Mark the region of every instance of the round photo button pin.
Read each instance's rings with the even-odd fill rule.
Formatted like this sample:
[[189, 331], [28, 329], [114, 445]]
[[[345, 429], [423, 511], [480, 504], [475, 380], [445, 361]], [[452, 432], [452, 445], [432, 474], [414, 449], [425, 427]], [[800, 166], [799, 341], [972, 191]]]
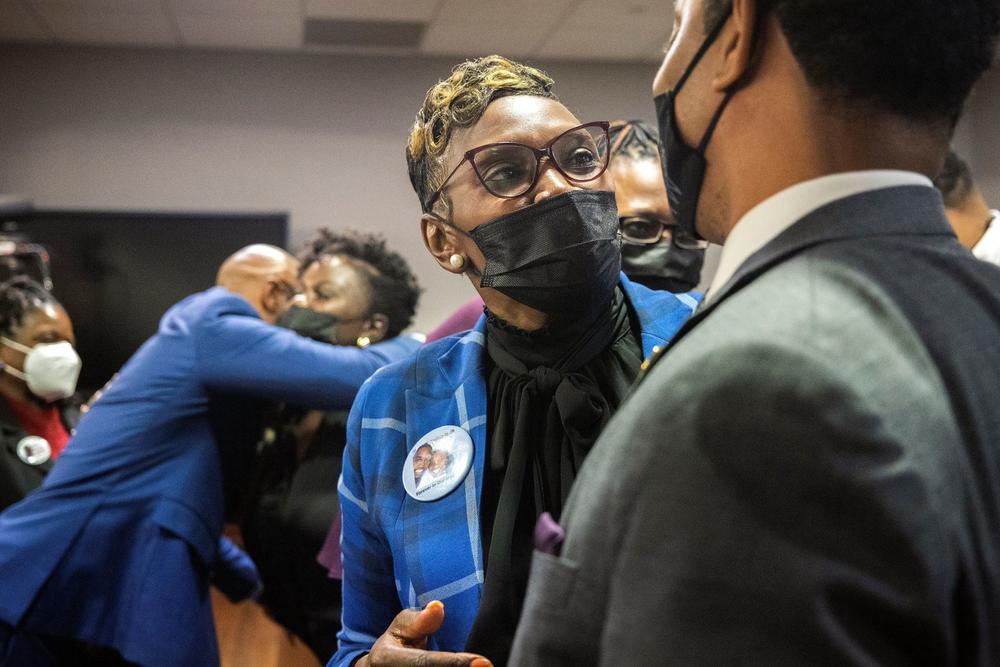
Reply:
[[16, 452], [19, 458], [26, 464], [35, 466], [43, 464], [51, 458], [51, 446], [47, 440], [38, 436], [26, 436], [17, 443], [16, 448]]
[[422, 436], [409, 452], [403, 466], [402, 479], [404, 487], [409, 496], [419, 501], [426, 502], [438, 500], [451, 492], [460, 485], [467, 475], [472, 465], [474, 445], [471, 437], [467, 431], [458, 426], [446, 425], [437, 428]]

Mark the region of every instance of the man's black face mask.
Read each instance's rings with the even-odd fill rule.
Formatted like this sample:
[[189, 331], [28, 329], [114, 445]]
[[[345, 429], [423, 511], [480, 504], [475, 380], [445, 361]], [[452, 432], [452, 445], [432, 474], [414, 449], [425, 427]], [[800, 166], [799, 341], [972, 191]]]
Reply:
[[731, 13], [731, 8], [730, 13], [723, 17], [707, 37], [673, 89], [656, 97], [655, 104], [661, 142], [661, 163], [673, 216], [680, 228], [697, 239], [702, 239], [696, 228], [696, 213], [707, 166], [705, 152], [716, 127], [735, 90], [728, 91], [712, 119], [697, 148], [689, 147], [681, 138], [676, 121], [676, 99], [687, 80], [721, 32]]

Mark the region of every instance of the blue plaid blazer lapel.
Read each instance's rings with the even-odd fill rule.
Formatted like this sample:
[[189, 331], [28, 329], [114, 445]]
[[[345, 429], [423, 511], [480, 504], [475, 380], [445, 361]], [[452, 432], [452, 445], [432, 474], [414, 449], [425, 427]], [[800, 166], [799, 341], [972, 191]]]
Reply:
[[[702, 296], [696, 292], [671, 295], [664, 292], [652, 290], [630, 280], [623, 272], [620, 280], [625, 295], [636, 313], [641, 326], [641, 339], [643, 351], [643, 358], [647, 359], [661, 351], [676, 333], [699, 304]], [[678, 307], [678, 302], [684, 307]]]
[[475, 590], [474, 600], [478, 601], [483, 577], [483, 562], [480, 529], [479, 505], [486, 446], [485, 324], [483, 317], [474, 329], [459, 339], [442, 355], [428, 361], [425, 367], [418, 369], [416, 381], [405, 393], [407, 441], [408, 449], [428, 432], [443, 425], [459, 425], [471, 435], [474, 447], [473, 465], [464, 481], [447, 496], [433, 502], [419, 502], [407, 496], [404, 500], [400, 518], [407, 565], [415, 606], [422, 606], [432, 600], [458, 596], [467, 601], [470, 588]]

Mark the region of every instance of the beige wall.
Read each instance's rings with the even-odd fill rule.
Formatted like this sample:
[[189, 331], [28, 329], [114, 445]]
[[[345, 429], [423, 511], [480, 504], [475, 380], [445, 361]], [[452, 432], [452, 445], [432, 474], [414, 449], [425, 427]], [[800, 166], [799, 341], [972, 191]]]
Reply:
[[[418, 235], [419, 208], [406, 174], [403, 149], [408, 129], [428, 87], [449, 72], [455, 61], [324, 56], [0, 46], [0, 192], [29, 195], [38, 206], [165, 210], [277, 210], [290, 212], [292, 245], [296, 247], [322, 225], [381, 231], [412, 264], [426, 290], [418, 315], [417, 327], [426, 330], [439, 322], [473, 292], [464, 279], [445, 273], [433, 265]], [[561, 99], [583, 119], [654, 116], [649, 90], [656, 65], [541, 64], [554, 76]]]
[[[0, 44], [0, 193], [22, 193], [44, 207], [211, 211], [274, 210], [290, 212], [292, 245], [296, 247], [322, 225], [380, 231], [409, 259], [426, 290], [416, 321], [417, 329], [430, 329], [473, 292], [464, 281], [436, 268], [425, 251], [418, 236], [419, 209], [407, 179], [402, 152], [407, 129], [427, 87], [450, 70], [453, 60], [18, 46]], [[583, 119], [654, 116], [649, 90], [656, 65], [539, 63], [555, 77], [562, 100]], [[991, 102], [1000, 94], [1000, 75], [993, 75], [980, 87], [956, 136], [956, 145], [968, 155], [990, 200], [1000, 206], [1000, 125]], [[714, 270], [714, 256], [705, 274]]]
[[976, 179], [988, 202], [995, 208], [1000, 208], [1000, 104], [1000, 70], [995, 68], [980, 82], [967, 107], [965, 121], [955, 143], [956, 148], [962, 153], [969, 162], [975, 174]]

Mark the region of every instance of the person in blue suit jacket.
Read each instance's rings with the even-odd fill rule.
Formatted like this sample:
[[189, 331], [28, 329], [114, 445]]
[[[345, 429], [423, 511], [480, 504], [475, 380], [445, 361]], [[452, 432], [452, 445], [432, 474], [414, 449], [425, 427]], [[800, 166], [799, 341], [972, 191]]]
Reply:
[[340, 493], [342, 513], [343, 622], [333, 666], [505, 664], [526, 590], [536, 520], [547, 513], [556, 519], [587, 451], [624, 398], [644, 361], [673, 336], [697, 306], [696, 296], [653, 291], [632, 282], [622, 273], [619, 222], [608, 164], [608, 122], [581, 123], [552, 93], [552, 80], [541, 71], [495, 56], [465, 62], [430, 90], [413, 128], [407, 151], [410, 176], [424, 212], [421, 223], [425, 244], [441, 268], [466, 275], [485, 303], [485, 312], [473, 329], [429, 344], [413, 357], [380, 370], [361, 388], [350, 417]]
[[106, 663], [111, 650], [125, 661], [147, 667], [187, 667], [219, 663], [208, 589], [213, 572], [223, 567], [218, 579], [233, 582], [233, 564], [241, 560], [220, 538], [224, 517], [223, 464], [217, 442], [226, 425], [220, 417], [241, 418], [230, 409], [241, 400], [248, 411], [263, 397], [324, 409], [349, 407], [361, 383], [379, 367], [411, 353], [418, 343], [404, 337], [363, 349], [325, 345], [272, 325], [299, 291], [296, 259], [271, 246], [252, 246], [231, 257], [221, 268], [218, 286], [185, 299], [165, 313], [157, 333], [142, 346], [81, 421], [77, 432], [39, 490], [0, 514], [0, 663], [13, 665], [86, 664], [86, 656], [96, 650]]

